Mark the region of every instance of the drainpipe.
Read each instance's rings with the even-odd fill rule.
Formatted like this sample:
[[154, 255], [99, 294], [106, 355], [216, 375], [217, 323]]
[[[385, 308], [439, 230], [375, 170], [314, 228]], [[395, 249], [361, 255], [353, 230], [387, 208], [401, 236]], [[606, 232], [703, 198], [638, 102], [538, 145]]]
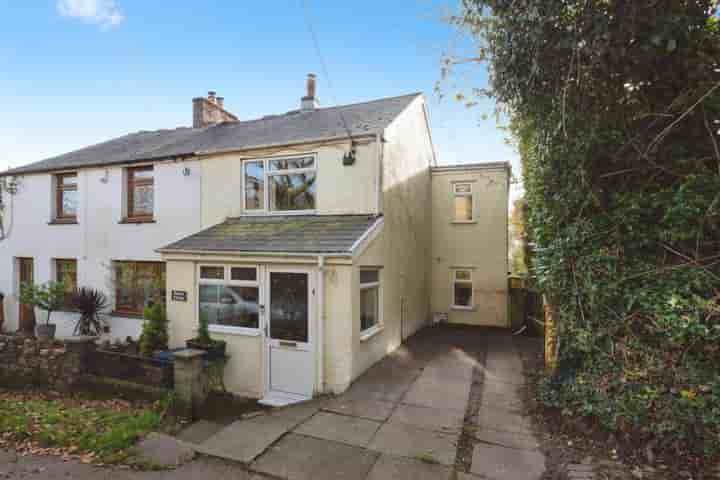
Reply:
[[318, 335], [319, 341], [318, 345], [319, 369], [319, 387], [320, 393], [325, 393], [324, 366], [324, 331], [325, 319], [324, 288], [325, 255], [318, 255], [318, 270], [319, 272], [317, 285], [318, 319]]

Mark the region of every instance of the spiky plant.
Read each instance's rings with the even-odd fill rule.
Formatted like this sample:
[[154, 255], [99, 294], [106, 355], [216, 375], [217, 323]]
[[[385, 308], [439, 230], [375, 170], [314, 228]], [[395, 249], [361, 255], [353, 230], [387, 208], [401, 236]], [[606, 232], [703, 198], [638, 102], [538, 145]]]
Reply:
[[106, 296], [103, 292], [93, 289], [84, 287], [78, 290], [72, 297], [72, 305], [80, 312], [80, 317], [75, 327], [74, 332], [75, 335], [100, 335], [106, 327], [106, 323], [102, 320], [102, 315], [107, 309], [110, 306]]

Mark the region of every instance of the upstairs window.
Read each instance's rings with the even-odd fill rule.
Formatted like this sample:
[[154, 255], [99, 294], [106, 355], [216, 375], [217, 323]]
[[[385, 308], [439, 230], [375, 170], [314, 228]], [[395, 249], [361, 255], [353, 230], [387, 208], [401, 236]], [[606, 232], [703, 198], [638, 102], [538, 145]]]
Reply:
[[55, 220], [61, 222], [67, 222], [71, 223], [77, 221], [78, 201], [78, 194], [77, 173], [64, 173], [55, 176], [56, 193], [55, 204], [56, 208], [55, 215]]
[[316, 187], [317, 171], [315, 158], [311, 156], [279, 158], [245, 161], [243, 165], [244, 197], [244, 207], [246, 211], [294, 212], [313, 211], [316, 207]]
[[473, 302], [473, 292], [472, 271], [459, 269], [452, 272], [453, 286], [453, 300], [452, 307], [459, 309], [472, 309], [474, 305]]
[[152, 221], [154, 212], [154, 170], [153, 166], [143, 166], [145, 167], [127, 168], [127, 219], [133, 221]]
[[454, 202], [454, 222], [473, 222], [473, 202], [472, 183], [457, 183], [453, 184]]

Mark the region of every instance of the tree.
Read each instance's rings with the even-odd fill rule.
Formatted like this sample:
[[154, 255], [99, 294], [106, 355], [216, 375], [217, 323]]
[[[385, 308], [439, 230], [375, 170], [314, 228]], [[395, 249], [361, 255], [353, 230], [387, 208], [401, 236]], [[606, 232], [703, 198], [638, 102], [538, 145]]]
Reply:
[[55, 282], [51, 281], [41, 285], [27, 283], [21, 284], [20, 302], [24, 304], [39, 308], [47, 312], [45, 324], [49, 325], [52, 313], [63, 307], [65, 303], [66, 288], [64, 282]]
[[[477, 41], [477, 53], [469, 62], [490, 62], [490, 93], [511, 119], [511, 129], [520, 150], [528, 211], [528, 234], [535, 247], [531, 269], [558, 323], [559, 357], [557, 374], [545, 380], [544, 401], [574, 415], [593, 414], [606, 428], [635, 432], [641, 442], [654, 434], [661, 450], [711, 455], [717, 451], [720, 428], [720, 254], [720, 142], [717, 132], [720, 115], [720, 29], [715, 2], [708, 0], [521, 0], [463, 0], [463, 12], [451, 20]], [[451, 70], [460, 61], [449, 58], [444, 71]]]

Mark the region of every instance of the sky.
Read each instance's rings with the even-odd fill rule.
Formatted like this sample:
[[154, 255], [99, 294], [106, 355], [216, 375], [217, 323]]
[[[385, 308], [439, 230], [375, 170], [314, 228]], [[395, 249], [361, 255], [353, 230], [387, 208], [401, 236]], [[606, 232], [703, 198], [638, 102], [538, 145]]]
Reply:
[[350, 103], [420, 91], [427, 97], [433, 138], [440, 164], [511, 161], [514, 174], [519, 177], [519, 159], [514, 148], [506, 144], [506, 134], [495, 121], [493, 102], [486, 100], [470, 110], [452, 98], [458, 88], [487, 86], [487, 68], [479, 67], [440, 84], [445, 98], [434, 93], [444, 52], [461, 54], [471, 48], [470, 42], [442, 19], [457, 8], [459, 0], [367, 0], [358, 3], [333, 0], [221, 0], [164, 2], [141, 0], [33, 0], [0, 2], [0, 170], [40, 160], [132, 132], [191, 125], [191, 99], [213, 90], [225, 98], [225, 107], [243, 120], [298, 109], [307, 73], [318, 74], [318, 96], [322, 106]]

